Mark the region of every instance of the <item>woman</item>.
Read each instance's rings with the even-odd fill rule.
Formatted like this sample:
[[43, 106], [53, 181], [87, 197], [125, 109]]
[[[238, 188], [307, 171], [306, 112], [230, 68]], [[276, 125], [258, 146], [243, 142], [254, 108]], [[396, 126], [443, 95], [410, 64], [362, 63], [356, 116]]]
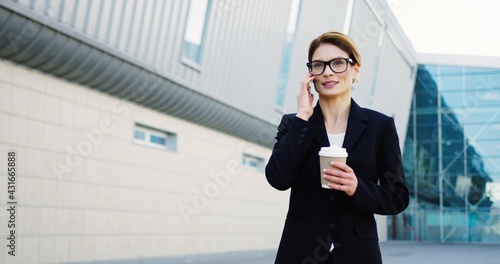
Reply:
[[[372, 110], [359, 107], [351, 97], [352, 87], [360, 71], [361, 59], [358, 50], [350, 37], [339, 32], [331, 31], [323, 34], [311, 42], [308, 55], [308, 73], [302, 81], [297, 98], [297, 113], [284, 115], [278, 127], [277, 140], [266, 168], [266, 178], [273, 187], [279, 190], [291, 189], [288, 213], [275, 263], [333, 263], [337, 264], [350, 263], [370, 264], [382, 263], [374, 214], [390, 215], [402, 212], [408, 206], [409, 194], [405, 182], [398, 137], [393, 118]], [[318, 152], [320, 148], [334, 144], [346, 148], [348, 153], [346, 164], [332, 162], [331, 166], [338, 168], [323, 170], [323, 177], [328, 180], [329, 189], [321, 188]], [[313, 107], [314, 96], [310, 93], [309, 84], [312, 80], [319, 96], [318, 103]]]

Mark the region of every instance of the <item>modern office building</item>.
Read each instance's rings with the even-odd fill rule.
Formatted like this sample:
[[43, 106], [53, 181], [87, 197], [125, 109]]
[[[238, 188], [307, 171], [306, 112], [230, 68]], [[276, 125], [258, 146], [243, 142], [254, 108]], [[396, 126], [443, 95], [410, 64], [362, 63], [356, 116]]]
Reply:
[[[450, 205], [471, 211], [474, 205], [481, 205], [479, 218], [486, 212], [493, 218], [491, 199], [484, 197], [485, 189], [495, 178], [490, 171], [482, 170], [480, 164], [487, 161], [481, 149], [470, 141], [463, 139], [465, 151], [459, 158], [470, 162], [460, 175], [459, 167], [448, 170], [439, 157], [457, 150], [447, 147], [431, 157], [416, 161], [432, 164], [426, 167], [415, 166], [416, 153], [423, 156], [433, 146], [420, 145], [427, 131], [414, 125], [421, 111], [416, 105], [415, 94], [427, 91], [429, 99], [441, 98], [439, 83], [429, 86], [432, 81], [420, 76], [439, 76], [438, 66], [418, 66], [417, 55], [399, 26], [385, 0], [301, 0], [279, 1], [255, 0], [176, 0], [122, 1], [90, 0], [60, 1], [6, 0], [0, 2], [0, 149], [5, 160], [9, 152], [15, 152], [18, 163], [15, 183], [0, 181], [0, 191], [15, 184], [16, 190], [11, 200], [4, 191], [0, 203], [0, 232], [5, 235], [14, 230], [17, 257], [11, 258], [7, 240], [0, 241], [1, 259], [13, 263], [51, 263], [142, 258], [199, 253], [277, 248], [286, 214], [289, 193], [273, 190], [265, 180], [263, 168], [271, 152], [278, 123], [282, 114], [296, 111], [296, 93], [305, 72], [309, 41], [327, 30], [335, 29], [350, 34], [358, 44], [363, 59], [360, 79], [352, 95], [359, 104], [394, 117], [404, 152], [409, 184], [415, 198], [406, 213], [393, 217], [377, 217], [380, 239], [440, 239], [434, 235], [435, 223], [447, 224], [456, 214], [445, 214]], [[446, 116], [438, 142], [455, 141], [469, 133], [451, 126], [461, 120], [455, 112]], [[435, 172], [432, 162], [438, 162], [439, 184], [431, 185], [433, 193], [421, 188], [420, 178]], [[9, 202], [16, 201], [15, 228], [7, 225]], [[448, 110], [449, 101], [441, 103], [428, 111]], [[453, 184], [455, 192], [439, 185], [445, 181]], [[0, 175], [7, 176], [7, 168], [4, 161], [0, 166]], [[425, 216], [425, 205], [437, 211]], [[436, 116], [428, 116], [428, 123], [436, 122]], [[458, 198], [468, 196], [467, 206]], [[414, 167], [426, 172], [416, 174]], [[440, 238], [451, 233], [445, 229]], [[446, 189], [440, 197], [434, 193]], [[426, 234], [421, 227], [430, 227]]]
[[403, 213], [404, 222], [390, 228], [391, 238], [409, 240], [426, 240], [448, 242], [469, 242], [498, 243], [500, 239], [499, 189], [500, 173], [500, 86], [500, 63], [491, 58], [462, 56], [430, 55], [421, 54], [404, 148], [405, 173], [412, 192], [411, 206]]

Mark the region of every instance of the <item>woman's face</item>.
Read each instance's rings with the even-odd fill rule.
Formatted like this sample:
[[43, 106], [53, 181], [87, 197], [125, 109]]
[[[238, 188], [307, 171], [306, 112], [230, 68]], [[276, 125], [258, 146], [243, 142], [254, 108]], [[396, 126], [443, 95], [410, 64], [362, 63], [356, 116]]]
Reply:
[[[353, 65], [348, 62], [347, 70], [341, 73], [336, 73], [328, 66], [326, 66], [324, 72], [314, 77], [315, 89], [321, 97], [327, 97], [332, 98], [342, 96], [350, 96], [353, 80], [357, 75], [359, 71], [359, 67], [357, 64]], [[349, 58], [347, 53], [336, 46], [331, 44], [323, 43], [313, 52], [312, 61], [321, 61], [326, 62], [336, 58]]]

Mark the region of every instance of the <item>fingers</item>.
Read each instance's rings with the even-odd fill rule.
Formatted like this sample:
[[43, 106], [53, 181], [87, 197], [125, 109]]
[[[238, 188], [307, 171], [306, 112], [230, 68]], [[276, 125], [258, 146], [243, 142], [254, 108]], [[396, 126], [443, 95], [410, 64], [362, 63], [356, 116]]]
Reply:
[[311, 87], [310, 88], [310, 83], [314, 78], [314, 76], [309, 73], [305, 76], [305, 77], [301, 82], [300, 88], [299, 92], [297, 96], [297, 117], [307, 121], [311, 115], [312, 115], [314, 110], [312, 105], [313, 103], [314, 97], [310, 91]]
[[345, 192], [347, 195], [352, 196], [356, 191], [358, 183], [356, 176], [351, 168], [347, 165], [343, 163], [333, 162], [332, 161], [332, 165], [338, 169], [324, 169], [323, 172], [324, 173], [323, 177], [329, 181], [329, 187], [336, 190]]
[[328, 182], [328, 186], [332, 189], [344, 192], [349, 196], [353, 196], [356, 193], [357, 187], [358, 182], [356, 181], [347, 180], [342, 178], [331, 176], [324, 175], [325, 178]]
[[345, 163], [332, 161], [330, 164], [331, 166], [341, 170], [347, 173], [352, 173], [353, 171], [351, 167], [350, 167]]
[[311, 94], [311, 89], [310, 82], [314, 80], [314, 76], [310, 73], [308, 72], [305, 77], [301, 82], [301, 91], [299, 92], [308, 92], [306, 93]]
[[340, 179], [351, 180], [356, 180], [356, 177], [353, 171], [349, 166], [342, 163], [337, 163], [336, 161], [334, 168], [330, 169], [324, 169], [323, 172], [326, 176], [331, 177], [335, 177]]

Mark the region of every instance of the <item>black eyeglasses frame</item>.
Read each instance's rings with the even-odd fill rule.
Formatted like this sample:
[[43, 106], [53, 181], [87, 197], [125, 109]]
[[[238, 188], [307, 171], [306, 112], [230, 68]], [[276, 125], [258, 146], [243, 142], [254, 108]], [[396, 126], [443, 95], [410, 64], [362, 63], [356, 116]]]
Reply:
[[[342, 73], [348, 70], [348, 64], [346, 64], [346, 69], [342, 71], [339, 72], [334, 70], [333, 69], [331, 66], [331, 62], [337, 60], [341, 59], [346, 61], [347, 63], [354, 64], [354, 61], [350, 58], [335, 58], [329, 61], [321, 61], [317, 60], [306, 63], [306, 65], [310, 73], [314, 76], [318, 76], [322, 74], [323, 74], [326, 69], [326, 66], [327, 64], [332, 71], [332, 72], [337, 73]], [[313, 74], [312, 71], [312, 63], [314, 62], [319, 62], [323, 63], [323, 70], [318, 74]]]

